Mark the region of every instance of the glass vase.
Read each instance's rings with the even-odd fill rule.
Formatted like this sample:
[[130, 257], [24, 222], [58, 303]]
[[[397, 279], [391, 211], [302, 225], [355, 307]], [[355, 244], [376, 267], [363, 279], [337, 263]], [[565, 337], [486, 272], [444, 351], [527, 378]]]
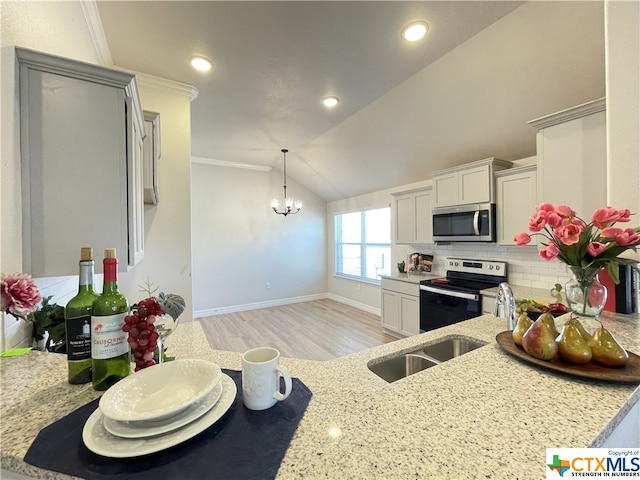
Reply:
[[598, 281], [598, 274], [605, 268], [593, 269], [586, 269], [578, 267], [569, 267], [573, 275], [572, 279], [565, 284], [565, 293], [569, 309], [574, 313], [581, 316], [598, 318], [604, 308], [607, 298], [607, 289]]

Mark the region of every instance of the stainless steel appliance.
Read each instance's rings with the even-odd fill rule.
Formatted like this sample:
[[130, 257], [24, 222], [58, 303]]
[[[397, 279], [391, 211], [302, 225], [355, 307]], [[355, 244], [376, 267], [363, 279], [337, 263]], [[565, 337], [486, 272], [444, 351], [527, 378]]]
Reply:
[[433, 240], [436, 241], [456, 242], [454, 241], [467, 242], [494, 242], [496, 237], [496, 229], [495, 218], [496, 204], [484, 203], [486, 204], [476, 204], [437, 208], [433, 210]]
[[507, 281], [507, 262], [451, 258], [447, 258], [445, 262], [447, 267], [446, 277], [420, 281], [420, 331], [429, 331], [456, 323], [482, 315], [482, 300], [480, 292], [485, 289], [496, 287], [501, 283]]

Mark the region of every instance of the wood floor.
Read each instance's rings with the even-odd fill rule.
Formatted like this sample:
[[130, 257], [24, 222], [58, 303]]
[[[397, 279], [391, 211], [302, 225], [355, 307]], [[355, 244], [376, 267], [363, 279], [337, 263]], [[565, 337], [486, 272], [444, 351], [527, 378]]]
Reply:
[[340, 357], [398, 339], [382, 331], [380, 316], [328, 299], [313, 301], [205, 317], [199, 319], [208, 341], [213, 349], [242, 352], [260, 346], [270, 346], [280, 350], [281, 356], [313, 360], [327, 360]]

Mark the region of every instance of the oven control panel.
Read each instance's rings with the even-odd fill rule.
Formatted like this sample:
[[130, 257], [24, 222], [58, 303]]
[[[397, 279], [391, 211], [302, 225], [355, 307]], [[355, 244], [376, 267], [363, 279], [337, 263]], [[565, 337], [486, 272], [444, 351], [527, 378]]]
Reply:
[[468, 273], [475, 273], [487, 275], [507, 276], [507, 262], [484, 260], [479, 260], [455, 258], [446, 258], [445, 263], [447, 271], [452, 271]]

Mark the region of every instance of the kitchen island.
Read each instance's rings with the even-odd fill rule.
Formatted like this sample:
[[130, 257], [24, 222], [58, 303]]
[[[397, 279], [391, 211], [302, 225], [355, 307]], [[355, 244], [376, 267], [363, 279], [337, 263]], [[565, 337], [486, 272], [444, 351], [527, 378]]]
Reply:
[[[337, 359], [323, 362], [285, 358], [283, 362], [294, 377], [300, 378], [314, 393], [280, 466], [277, 478], [379, 479], [434, 478], [443, 479], [502, 478], [545, 478], [545, 448], [550, 447], [576, 447], [599, 446], [608, 433], [640, 398], [638, 384], [605, 382], [565, 375], [525, 363], [502, 351], [495, 341], [496, 334], [506, 329], [505, 321], [489, 314], [457, 324], [400, 340]], [[38, 478], [70, 478], [65, 475], [41, 470], [24, 463], [22, 459], [39, 430], [98, 396], [89, 385], [73, 386], [66, 383], [66, 358], [61, 355], [31, 352], [21, 357], [3, 358], [0, 362], [2, 379], [0, 448], [2, 468]], [[390, 384], [371, 372], [366, 365], [450, 336], [462, 336], [486, 342], [485, 346], [444, 363]], [[183, 323], [167, 341], [169, 352], [179, 358], [200, 358], [212, 361], [224, 368], [240, 370], [241, 352], [211, 351], [198, 322]], [[628, 350], [640, 353], [640, 315], [619, 315], [605, 314], [602, 321]]]

